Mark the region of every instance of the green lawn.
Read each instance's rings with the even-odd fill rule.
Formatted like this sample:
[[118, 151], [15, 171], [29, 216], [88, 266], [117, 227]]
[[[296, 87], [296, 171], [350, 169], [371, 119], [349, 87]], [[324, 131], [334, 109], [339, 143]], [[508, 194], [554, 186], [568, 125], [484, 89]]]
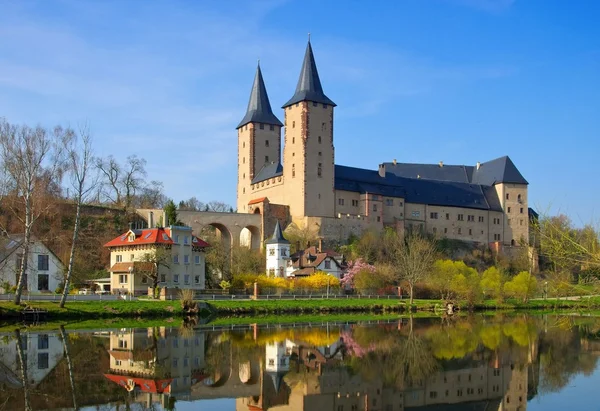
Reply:
[[179, 301], [73, 301], [66, 304], [65, 308], [61, 309], [58, 302], [31, 302], [23, 303], [22, 307], [16, 305], [11, 302], [0, 302], [0, 319], [17, 318], [21, 318], [21, 310], [26, 307], [43, 309], [48, 311], [48, 319], [83, 319], [104, 318], [167, 317], [176, 316], [181, 317], [182, 311]]

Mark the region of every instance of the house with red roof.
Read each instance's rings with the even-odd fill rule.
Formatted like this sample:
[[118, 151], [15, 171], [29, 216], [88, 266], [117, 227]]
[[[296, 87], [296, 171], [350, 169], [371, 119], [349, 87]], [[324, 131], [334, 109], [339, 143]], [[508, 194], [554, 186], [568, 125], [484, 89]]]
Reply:
[[111, 289], [113, 293], [137, 295], [147, 294], [153, 285], [152, 277], [156, 274], [159, 287], [163, 289], [190, 289], [201, 290], [205, 288], [205, 250], [210, 245], [193, 234], [191, 227], [179, 226], [172, 226], [141, 229], [131, 229], [105, 244], [110, 250], [110, 265]]

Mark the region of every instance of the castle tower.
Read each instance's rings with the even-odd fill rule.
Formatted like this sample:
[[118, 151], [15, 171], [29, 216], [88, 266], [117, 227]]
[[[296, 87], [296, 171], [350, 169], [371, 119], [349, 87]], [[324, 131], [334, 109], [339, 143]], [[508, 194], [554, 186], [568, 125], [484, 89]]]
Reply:
[[241, 212], [247, 211], [247, 206], [250, 193], [250, 185], [252, 181], [263, 167], [281, 167], [281, 129], [283, 125], [273, 113], [271, 107], [259, 64], [251, 91], [246, 114], [237, 127], [238, 133], [238, 178], [237, 209]]
[[290, 251], [290, 243], [283, 235], [279, 222], [277, 221], [273, 235], [266, 243], [266, 265], [267, 275], [285, 278], [285, 272], [288, 259], [289, 261]]
[[336, 104], [324, 94], [319, 77], [310, 41], [308, 41], [300, 76], [295, 93], [289, 101], [283, 105], [285, 116], [284, 175], [286, 198], [292, 217], [314, 216], [333, 217], [335, 212], [334, 179], [333, 111]]

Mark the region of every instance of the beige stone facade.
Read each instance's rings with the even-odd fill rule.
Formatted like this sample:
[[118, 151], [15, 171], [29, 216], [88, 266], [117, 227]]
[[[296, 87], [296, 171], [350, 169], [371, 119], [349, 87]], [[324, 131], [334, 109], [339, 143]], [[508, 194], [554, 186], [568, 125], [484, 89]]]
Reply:
[[379, 230], [390, 226], [401, 232], [405, 230], [419, 230], [440, 237], [499, 246], [518, 246], [528, 239], [529, 228], [527, 182], [507, 156], [471, 166], [459, 166], [439, 164], [409, 164], [393, 162], [380, 164], [377, 171], [335, 165], [334, 130], [334, 104], [323, 92], [309, 42], [295, 95], [284, 106], [284, 131], [283, 158], [279, 156], [281, 149], [281, 128], [269, 105], [264, 84], [255, 84], [253, 90], [261, 90], [265, 95], [253, 94], [245, 118], [245, 124], [238, 128], [238, 173], [237, 204], [238, 212], [255, 213], [264, 212], [255, 204], [262, 203], [288, 207], [290, 218], [282, 223], [290, 223], [313, 230], [322, 239], [343, 242], [352, 234], [357, 235], [368, 229]]

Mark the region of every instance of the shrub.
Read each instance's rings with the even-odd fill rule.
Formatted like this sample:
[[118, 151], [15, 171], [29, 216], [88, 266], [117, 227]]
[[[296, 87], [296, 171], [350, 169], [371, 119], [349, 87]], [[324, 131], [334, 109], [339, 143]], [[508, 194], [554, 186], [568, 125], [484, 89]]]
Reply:
[[535, 277], [527, 271], [522, 271], [509, 281], [505, 283], [504, 287], [504, 291], [506, 295], [521, 299], [525, 303], [535, 292], [537, 288], [537, 281]]
[[189, 311], [193, 309], [196, 305], [194, 301], [195, 293], [195, 291], [191, 289], [181, 289], [179, 293], [181, 305], [184, 311]]

